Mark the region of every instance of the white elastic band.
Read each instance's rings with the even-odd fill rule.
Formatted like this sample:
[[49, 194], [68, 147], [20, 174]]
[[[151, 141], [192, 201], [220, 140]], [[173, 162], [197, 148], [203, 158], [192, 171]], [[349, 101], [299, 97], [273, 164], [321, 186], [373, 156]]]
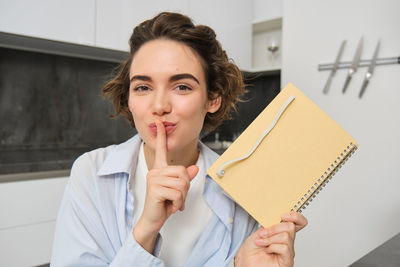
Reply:
[[230, 160], [223, 163], [217, 170], [216, 174], [221, 178], [222, 178], [225, 173], [225, 172], [224, 168], [236, 162], [240, 161], [249, 157], [255, 150], [268, 133], [269, 133], [276, 124], [279, 119], [288, 106], [295, 98], [294, 96], [290, 96], [287, 100], [282, 106], [278, 113], [276, 115], [274, 120], [258, 139], [249, 152], [245, 155], [241, 157]]

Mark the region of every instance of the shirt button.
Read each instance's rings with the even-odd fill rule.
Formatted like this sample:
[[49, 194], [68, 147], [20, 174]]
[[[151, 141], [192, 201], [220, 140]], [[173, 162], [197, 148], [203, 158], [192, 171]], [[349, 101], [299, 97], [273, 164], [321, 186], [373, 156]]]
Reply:
[[230, 218], [229, 216], [228, 221], [231, 225], [233, 222], [233, 218], [231, 217]]

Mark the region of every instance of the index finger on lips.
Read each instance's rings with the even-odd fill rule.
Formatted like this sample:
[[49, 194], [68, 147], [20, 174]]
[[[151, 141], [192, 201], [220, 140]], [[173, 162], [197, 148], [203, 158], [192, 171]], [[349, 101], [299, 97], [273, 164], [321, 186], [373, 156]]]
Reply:
[[157, 133], [156, 142], [155, 157], [154, 168], [158, 168], [167, 166], [167, 140], [165, 128], [163, 124], [160, 120], [156, 120]]

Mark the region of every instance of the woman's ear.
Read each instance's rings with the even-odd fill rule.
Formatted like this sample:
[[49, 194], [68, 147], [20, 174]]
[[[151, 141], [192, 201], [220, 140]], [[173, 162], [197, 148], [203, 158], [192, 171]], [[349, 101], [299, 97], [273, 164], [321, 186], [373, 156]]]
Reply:
[[208, 104], [207, 111], [207, 112], [212, 113], [214, 113], [219, 110], [219, 109], [221, 105], [221, 98], [222, 97], [218, 96], [210, 100], [208, 100], [207, 106]]

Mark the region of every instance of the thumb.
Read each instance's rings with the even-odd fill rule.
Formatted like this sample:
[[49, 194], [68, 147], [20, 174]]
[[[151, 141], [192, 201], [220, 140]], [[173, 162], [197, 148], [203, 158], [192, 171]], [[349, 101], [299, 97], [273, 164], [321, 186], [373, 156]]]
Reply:
[[195, 165], [192, 165], [187, 168], [186, 169], [189, 176], [190, 181], [192, 181], [197, 174], [199, 170], [199, 167]]

